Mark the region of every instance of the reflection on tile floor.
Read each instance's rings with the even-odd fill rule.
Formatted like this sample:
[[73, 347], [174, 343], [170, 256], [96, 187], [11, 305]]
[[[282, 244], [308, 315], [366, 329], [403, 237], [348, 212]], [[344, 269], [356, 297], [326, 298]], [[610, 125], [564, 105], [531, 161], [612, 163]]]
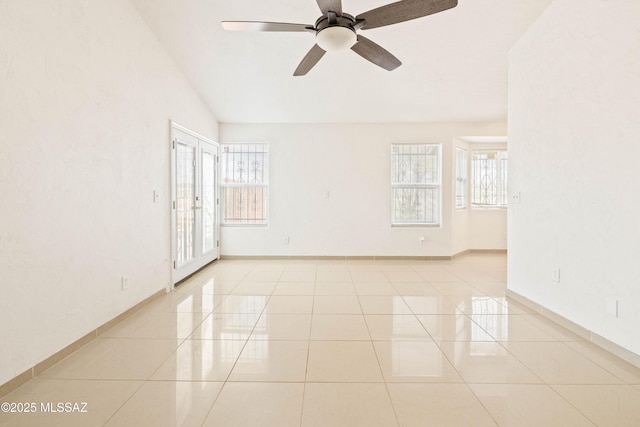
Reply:
[[10, 402], [87, 402], [87, 413], [0, 414], [0, 426], [361, 426], [632, 426], [640, 421], [640, 371], [505, 297], [506, 256], [492, 254], [468, 255], [452, 261], [223, 261], [212, 264], [163, 297], [107, 331], [96, 340], [1, 400]]

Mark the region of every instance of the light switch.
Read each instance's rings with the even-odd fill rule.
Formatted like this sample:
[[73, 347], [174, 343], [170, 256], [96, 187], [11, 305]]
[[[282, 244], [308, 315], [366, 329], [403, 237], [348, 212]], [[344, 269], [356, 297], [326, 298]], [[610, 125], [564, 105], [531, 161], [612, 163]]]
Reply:
[[618, 302], [618, 298], [616, 297], [607, 297], [605, 301], [606, 307], [606, 313], [615, 317], [618, 317], [618, 309], [619, 311]]

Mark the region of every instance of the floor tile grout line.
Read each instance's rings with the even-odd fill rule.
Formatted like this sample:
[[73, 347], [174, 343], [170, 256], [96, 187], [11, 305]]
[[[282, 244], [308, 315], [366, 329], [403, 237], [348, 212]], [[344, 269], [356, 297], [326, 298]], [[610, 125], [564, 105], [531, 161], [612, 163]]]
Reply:
[[[609, 374], [619, 380], [621, 384], [626, 384], [626, 381], [617, 375], [606, 367], [586, 356], [577, 350], [568, 345], [568, 342], [574, 342], [572, 341], [559, 341], [567, 348], [572, 351], [576, 353], [589, 362], [595, 365]], [[586, 342], [588, 341], [583, 341]]]
[[511, 351], [509, 350], [508, 345], [504, 345], [510, 343], [507, 341], [508, 342], [502, 341], [496, 341], [501, 347], [505, 349], [505, 351], [513, 357], [520, 363], [524, 366], [536, 377], [540, 380], [542, 384], [548, 385], [544, 378], [531, 368], [528, 364], [515, 354]]
[[204, 426], [212, 412], [215, 405], [222, 394], [223, 391], [225, 386], [226, 386], [227, 382], [226, 381], [222, 383], [222, 384], [208, 410], [202, 420], [201, 427]]
[[492, 413], [486, 406], [482, 400], [474, 391], [470, 384], [466, 382], [463, 377], [464, 384], [483, 408], [487, 414], [493, 421], [494, 422], [496, 427], [499, 427], [500, 425], [497, 420]]
[[141, 383], [139, 387], [137, 387], [135, 391], [119, 406], [103, 424], [103, 426], [106, 426], [127, 403], [141, 390], [148, 381], [146, 380]]
[[311, 310], [310, 312], [309, 335], [307, 350], [307, 355], [305, 367], [305, 371], [303, 391], [302, 402], [300, 411], [299, 426], [301, 427], [303, 422], [304, 412], [304, 407], [306, 398], [307, 380], [309, 369], [309, 364], [311, 348], [311, 336], [313, 328], [313, 323], [316, 291], [317, 285], [318, 270], [316, 265], [314, 280], [314, 288], [312, 296]]
[[[513, 342], [507, 341], [497, 341], [503, 348], [531, 371], [542, 380], [544, 384], [549, 385], [554, 384], [546, 381], [539, 375], [534, 372], [525, 362], [514, 353], [509, 350], [508, 345], [512, 343], [515, 344], [525, 343], [532, 344], [560, 344], [569, 350], [588, 362], [601, 369], [621, 382], [618, 383], [604, 383], [607, 385], [623, 385], [627, 383], [622, 379], [598, 363], [592, 360], [567, 344], [568, 342], [556, 340], [552, 341], [517, 341]], [[601, 383], [588, 384], [582, 383], [577, 383], [573, 382], [574, 385], [604, 385]]]
[[[110, 417], [105, 421], [104, 425], [108, 424], [113, 417], [134, 397], [145, 384], [148, 384], [151, 378], [171, 357], [172, 355], [176, 353], [180, 346], [188, 340], [185, 337], [176, 347], [176, 349], [167, 356], [163, 361], [159, 363], [157, 368], [152, 372], [148, 376], [141, 384], [117, 410], [113, 412]], [[194, 329], [198, 327], [204, 320], [209, 315], [204, 316], [200, 323]], [[133, 332], [134, 332], [140, 328], [136, 328]], [[145, 325], [150, 322], [144, 322]], [[191, 336], [192, 331], [188, 336]]]
[[378, 353], [374, 342], [372, 339], [371, 343], [378, 365], [384, 386], [394, 415], [397, 426], [400, 426], [400, 422], [398, 414], [390, 392], [387, 379], [384, 374]]
[[401, 297], [410, 310], [412, 315], [415, 316], [416, 319], [431, 338], [435, 343], [435, 340], [431, 334], [422, 323], [419, 318], [418, 316], [423, 315], [442, 315], [441, 313], [431, 314], [425, 314], [423, 313], [419, 314], [414, 311], [414, 310], [405, 299], [405, 295], [401, 295]]
[[391, 395], [390, 391], [387, 384], [387, 380], [385, 377], [380, 360], [373, 338], [371, 331], [363, 310], [361, 301], [360, 300], [360, 296], [357, 296], [360, 307], [362, 314], [363, 319], [369, 335], [370, 341], [369, 341], [374, 353], [380, 374], [392, 409], [397, 426], [400, 426], [399, 418], [394, 404]]
[[[589, 341], [583, 340], [581, 341], [562, 341], [566, 346], [575, 351], [590, 361], [620, 380], [624, 384], [632, 386], [636, 385], [640, 385], [640, 370], [638, 370], [639, 379], [634, 382], [629, 382], [624, 379], [620, 376], [616, 374], [611, 370], [592, 358], [580, 352], [568, 344], [575, 343], [581, 344], [586, 343], [590, 343]], [[621, 362], [627, 363], [625, 360]], [[632, 368], [636, 368], [631, 365]]]
[[271, 297], [269, 297], [263, 308], [260, 313], [257, 317], [252, 329], [239, 352], [234, 363], [228, 373], [224, 381], [220, 381], [223, 383], [216, 397], [210, 407], [209, 410], [203, 420], [202, 426], [204, 425], [211, 414], [216, 403], [223, 392], [226, 385], [230, 382], [229, 379], [243, 352], [246, 347], [248, 342], [251, 338], [256, 327], [266, 308]]
[[591, 419], [587, 414], [582, 411], [564, 396], [550, 384], [544, 384], [554, 393], [570, 406], [574, 408], [574, 409], [586, 419], [592, 423], [595, 427], [597, 427], [597, 424], [595, 420]]

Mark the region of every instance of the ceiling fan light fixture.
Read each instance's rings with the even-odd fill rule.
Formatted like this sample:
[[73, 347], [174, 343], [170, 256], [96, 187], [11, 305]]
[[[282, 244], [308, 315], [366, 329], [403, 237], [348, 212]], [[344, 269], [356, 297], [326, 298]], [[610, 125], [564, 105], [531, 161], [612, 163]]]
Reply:
[[349, 28], [341, 26], [330, 26], [318, 32], [316, 36], [316, 43], [324, 50], [328, 52], [346, 50], [350, 49], [357, 41], [356, 32]]

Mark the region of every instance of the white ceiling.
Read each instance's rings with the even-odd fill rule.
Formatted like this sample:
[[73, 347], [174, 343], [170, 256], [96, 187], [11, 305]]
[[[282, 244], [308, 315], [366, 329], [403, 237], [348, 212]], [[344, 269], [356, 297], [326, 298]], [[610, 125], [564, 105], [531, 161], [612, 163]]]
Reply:
[[[404, 64], [392, 73], [379, 68], [350, 51], [327, 54], [305, 77], [293, 77], [293, 71], [314, 43], [314, 35], [310, 33], [241, 33], [224, 31], [219, 23], [224, 20], [252, 20], [313, 24], [321, 14], [314, 0], [131, 0], [134, 5], [220, 122], [236, 123], [428, 122], [505, 120], [507, 111], [508, 50], [552, 0], [460, 0], [456, 8], [431, 16], [386, 27], [360, 32], [399, 58]], [[343, 12], [355, 15], [391, 2], [393, 0], [343, 0]]]

